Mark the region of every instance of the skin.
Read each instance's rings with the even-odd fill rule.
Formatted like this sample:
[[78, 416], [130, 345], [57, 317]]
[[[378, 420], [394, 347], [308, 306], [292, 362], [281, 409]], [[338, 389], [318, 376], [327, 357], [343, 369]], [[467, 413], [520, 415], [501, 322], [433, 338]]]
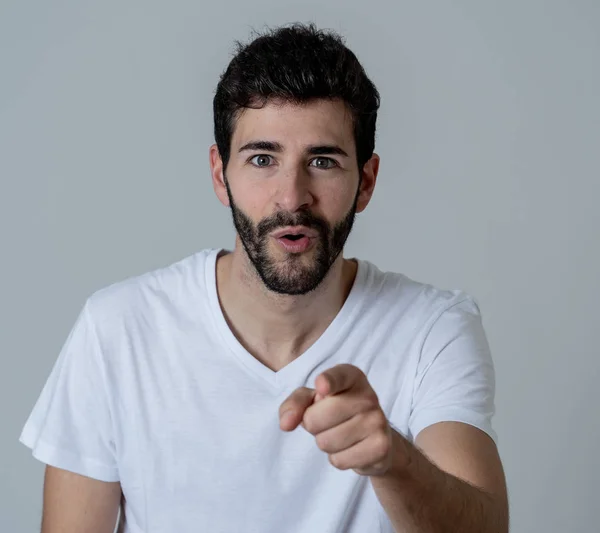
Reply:
[[116, 482], [104, 482], [60, 469], [47, 466], [45, 473], [43, 503], [42, 533], [113, 533], [117, 519], [122, 493], [120, 483]]
[[[351, 115], [341, 101], [318, 100], [301, 106], [273, 102], [261, 109], [248, 109], [238, 118], [231, 143], [231, 155], [225, 170], [216, 145], [211, 146], [209, 152], [213, 187], [220, 202], [230, 208], [238, 231], [234, 250], [217, 260], [217, 286], [222, 308], [231, 328], [245, 348], [264, 364], [276, 372], [300, 355], [322, 334], [340, 310], [354, 281], [357, 265], [355, 261], [344, 259], [341, 250], [350, 231], [353, 214], [363, 212], [372, 197], [379, 166], [379, 157], [375, 153], [360, 172], [357, 165]], [[319, 231], [320, 236], [314, 248], [296, 257], [281, 249], [267, 234], [294, 224], [302, 224]], [[239, 151], [251, 141], [269, 141], [279, 143], [281, 151], [259, 149]], [[337, 146], [347, 154], [310, 155], [309, 146]], [[254, 251], [258, 243], [261, 249], [259, 254]]]
[[279, 406], [280, 426], [283, 431], [293, 431], [299, 424], [315, 437], [315, 444], [328, 455], [331, 464], [341, 470], [353, 469], [357, 474], [369, 477], [375, 493], [397, 532], [410, 533], [441, 533], [449, 531], [488, 533], [507, 533], [509, 529], [508, 497], [502, 465], [494, 442], [487, 434], [469, 425], [455, 422], [445, 422], [431, 425], [419, 433], [414, 445], [390, 426], [366, 375], [358, 367], [348, 364], [339, 364], [323, 372], [315, 380], [315, 389], [300, 386]]
[[[344, 303], [356, 276], [356, 261], [344, 259], [341, 250], [352, 227], [355, 214], [364, 211], [372, 197], [379, 168], [379, 157], [375, 153], [362, 169], [358, 169], [350, 115], [342, 102], [321, 100], [298, 106], [272, 102], [262, 109], [248, 109], [238, 118], [231, 143], [231, 157], [225, 169], [216, 145], [210, 146], [209, 157], [213, 187], [219, 200], [230, 209], [238, 233], [234, 250], [219, 257], [217, 264], [217, 291], [230, 328], [249, 352], [275, 372], [299, 356], [324, 332]], [[316, 389], [304, 387], [295, 390], [280, 406], [280, 429], [292, 432], [298, 425], [315, 436], [315, 445], [328, 454], [332, 465], [343, 470], [350, 468], [370, 478], [377, 495], [397, 531], [414, 532], [471, 531], [508, 532], [508, 506], [503, 469], [494, 442], [480, 430], [462, 423], [438, 423], [420, 432], [414, 446], [391, 428], [365, 375], [353, 365], [338, 365], [317, 376]], [[47, 466], [44, 488], [43, 533], [112, 533], [121, 499], [120, 483], [104, 483]], [[320, 232], [314, 248], [293, 258], [267, 237], [270, 232], [299, 222]], [[259, 140], [279, 143], [279, 150], [240, 150], [246, 143]], [[348, 154], [309, 154], [308, 146], [333, 146]], [[293, 411], [287, 419], [283, 413]]]
[[[250, 221], [250, 228], [267, 227], [272, 231], [298, 221], [320, 231], [321, 238], [334, 242], [335, 227], [345, 221], [342, 237], [349, 231], [348, 221], [366, 208], [372, 196], [380, 158], [375, 154], [363, 169], [360, 187], [350, 115], [341, 102], [316, 102], [302, 107], [270, 105], [261, 110], [247, 110], [238, 120], [231, 144], [231, 157], [226, 169], [227, 183], [216, 144], [209, 148], [212, 182], [218, 198], [226, 207], [238, 207], [236, 225]], [[321, 335], [343, 305], [356, 275], [356, 262], [321, 253], [318, 246], [291, 264], [285, 264], [285, 254], [268, 242], [265, 259], [273, 272], [267, 282], [277, 285], [278, 277], [291, 281], [290, 294], [269, 290], [248, 255], [238, 234], [234, 251], [221, 257], [217, 264], [217, 283], [220, 300], [231, 328], [250, 352], [275, 371], [297, 357]], [[103, 482], [48, 466], [46, 470], [44, 489], [43, 533], [113, 533], [121, 496], [120, 484]], [[262, 150], [238, 152], [245, 143], [259, 139], [280, 142], [284, 151], [279, 153]], [[307, 155], [307, 145], [337, 145], [348, 154]], [[272, 156], [268, 164], [276, 166], [268, 170], [251, 167], [247, 159], [261, 152]], [[301, 284], [311, 271], [312, 287]], [[323, 273], [323, 260], [328, 266]]]
[[[231, 157], [225, 170], [216, 145], [209, 148], [214, 190], [222, 203], [230, 208], [238, 234], [234, 251], [221, 257], [217, 263], [217, 284], [222, 307], [230, 326], [246, 349], [275, 372], [303, 353], [328, 326], [342, 306], [356, 274], [355, 262], [323, 253], [317, 248], [294, 257], [274, 244], [267, 233], [298, 222], [321, 231], [321, 239], [335, 242], [335, 228], [343, 228], [340, 248], [351, 228], [353, 210], [363, 212], [372, 197], [380, 161], [376, 153], [360, 171], [357, 167], [351, 119], [342, 102], [321, 100], [298, 106], [274, 102], [261, 109], [246, 110], [238, 120], [231, 144]], [[280, 405], [280, 428], [288, 432], [300, 425], [315, 436], [315, 445], [328, 454], [331, 465], [343, 470], [351, 468], [359, 474], [369, 476], [377, 495], [397, 531], [415, 532], [460, 531], [508, 532], [508, 501], [503, 469], [495, 443], [483, 432], [466, 424], [447, 422], [432, 425], [421, 432], [413, 445], [390, 426], [364, 373], [352, 365], [337, 365], [317, 377], [314, 389], [301, 387]], [[331, 167], [328, 163], [315, 163], [308, 146], [334, 145], [342, 148], [348, 157], [333, 156], [336, 164], [332, 171], [313, 166]], [[256, 140], [276, 142], [279, 150], [240, 150], [249, 143]]]

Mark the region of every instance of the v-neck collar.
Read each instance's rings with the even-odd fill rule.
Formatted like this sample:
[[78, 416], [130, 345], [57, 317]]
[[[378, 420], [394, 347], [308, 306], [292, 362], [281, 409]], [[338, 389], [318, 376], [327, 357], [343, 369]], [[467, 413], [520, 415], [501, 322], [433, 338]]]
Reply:
[[278, 371], [273, 371], [249, 353], [232, 332], [223, 313], [217, 291], [216, 266], [218, 256], [225, 249], [219, 248], [211, 249], [206, 259], [205, 278], [209, 301], [209, 305], [217, 330], [232, 353], [244, 367], [263, 382], [271, 386], [276, 392], [296, 383], [299, 376], [306, 376], [319, 364], [325, 359], [335, 354], [337, 345], [343, 341], [362, 305], [368, 276], [368, 262], [354, 258], [357, 262], [358, 266], [354, 282], [348, 295], [340, 310], [333, 320], [322, 334], [305, 352]]

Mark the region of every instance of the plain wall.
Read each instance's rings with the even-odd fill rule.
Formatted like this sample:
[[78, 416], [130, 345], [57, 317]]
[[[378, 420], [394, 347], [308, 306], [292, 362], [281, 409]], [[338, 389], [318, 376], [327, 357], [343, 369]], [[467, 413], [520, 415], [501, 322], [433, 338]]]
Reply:
[[467, 289], [479, 302], [494, 355], [497, 374], [497, 414], [494, 420], [509, 484], [513, 533], [588, 533], [598, 530], [600, 422], [598, 390], [600, 359], [596, 334], [599, 330], [600, 199], [600, 2], [586, 1], [304, 1], [261, 0], [211, 3], [194, 1], [53, 1], [0, 0], [0, 358], [0, 532], [23, 533], [39, 530], [43, 468], [17, 438], [86, 297], [104, 285], [172, 263], [205, 247], [233, 247], [234, 232], [229, 213], [214, 196], [208, 167], [208, 147], [212, 142], [212, 99], [218, 78], [232, 56], [234, 39], [249, 40], [251, 29], [307, 20], [343, 33], [382, 95], [375, 151], [382, 157], [374, 199], [357, 221], [345, 253], [442, 287]]

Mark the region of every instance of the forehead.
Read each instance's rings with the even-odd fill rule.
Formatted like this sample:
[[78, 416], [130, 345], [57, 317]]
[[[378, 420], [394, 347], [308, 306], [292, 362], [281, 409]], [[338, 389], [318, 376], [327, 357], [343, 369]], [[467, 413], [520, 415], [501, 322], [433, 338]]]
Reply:
[[334, 143], [346, 149], [348, 153], [354, 150], [354, 141], [352, 115], [343, 101], [339, 100], [325, 100], [321, 99], [299, 104], [276, 102], [269, 102], [260, 109], [246, 108], [237, 119], [231, 143], [233, 149], [253, 140], [265, 140], [278, 141], [285, 147], [301, 146], [319, 143]]

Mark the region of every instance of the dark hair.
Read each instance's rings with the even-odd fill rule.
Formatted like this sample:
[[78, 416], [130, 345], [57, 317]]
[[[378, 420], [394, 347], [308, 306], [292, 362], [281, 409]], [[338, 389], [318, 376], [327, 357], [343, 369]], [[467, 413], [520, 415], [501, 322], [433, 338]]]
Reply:
[[343, 38], [334, 32], [318, 30], [313, 23], [307, 24], [295, 23], [268, 31], [246, 45], [236, 41], [237, 52], [221, 76], [213, 102], [215, 140], [225, 169], [229, 160], [231, 140], [236, 120], [243, 108], [261, 108], [270, 100], [280, 100], [287, 103], [300, 104], [315, 99], [343, 99], [352, 115], [358, 166], [360, 170], [371, 157], [374, 149], [377, 112], [380, 101], [379, 93], [366, 74], [354, 53], [345, 46]]

